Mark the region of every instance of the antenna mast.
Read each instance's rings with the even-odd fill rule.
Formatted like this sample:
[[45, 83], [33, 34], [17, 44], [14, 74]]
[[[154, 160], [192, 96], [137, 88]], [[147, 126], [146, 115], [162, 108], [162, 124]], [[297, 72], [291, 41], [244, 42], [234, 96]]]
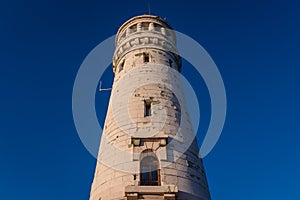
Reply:
[[150, 0], [148, 0], [148, 13], [150, 16], [151, 12], [151, 7]]
[[99, 92], [104, 91], [108, 91], [113, 89], [111, 88], [102, 88], [102, 81], [100, 81], [99, 88]]

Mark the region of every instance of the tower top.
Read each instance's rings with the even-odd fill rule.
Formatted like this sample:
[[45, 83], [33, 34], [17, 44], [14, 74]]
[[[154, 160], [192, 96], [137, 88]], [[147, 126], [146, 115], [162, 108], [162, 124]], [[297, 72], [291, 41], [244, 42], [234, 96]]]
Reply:
[[161, 17], [153, 15], [143, 14], [145, 15], [141, 15], [133, 17], [128, 20], [119, 28], [118, 33], [122, 32], [125, 29], [133, 23], [135, 23], [141, 21], [150, 21], [158, 23], [169, 29], [173, 29], [171, 25], [164, 19], [161, 18]]
[[170, 24], [166, 20], [154, 15], [140, 15], [132, 18], [126, 21], [119, 29], [117, 33], [115, 41], [116, 45], [116, 49], [113, 60], [113, 68], [115, 72], [115, 68], [123, 57], [125, 55], [129, 52], [138, 49], [143, 49], [147, 48], [158, 49], [162, 50], [170, 54], [174, 57], [175, 62], [177, 63], [178, 68], [179, 72], [181, 68], [181, 59], [178, 52], [176, 45], [176, 35], [174, 30]]

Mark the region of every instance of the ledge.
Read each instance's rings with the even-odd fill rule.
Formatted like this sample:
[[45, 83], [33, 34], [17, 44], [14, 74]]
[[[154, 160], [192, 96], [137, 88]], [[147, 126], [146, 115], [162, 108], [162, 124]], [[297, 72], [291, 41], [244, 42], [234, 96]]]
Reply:
[[141, 194], [139, 195], [148, 194], [146, 195], [153, 194], [159, 195], [170, 194], [176, 194], [178, 193], [178, 189], [177, 186], [173, 185], [167, 185], [163, 186], [126, 186], [125, 189], [125, 193], [127, 196], [133, 194]]

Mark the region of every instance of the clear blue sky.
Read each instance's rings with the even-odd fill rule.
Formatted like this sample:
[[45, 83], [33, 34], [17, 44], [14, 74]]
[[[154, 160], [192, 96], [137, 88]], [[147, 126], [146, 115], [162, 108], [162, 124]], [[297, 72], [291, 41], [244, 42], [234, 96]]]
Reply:
[[[213, 200], [265, 200], [300, 199], [300, 148], [299, 107], [300, 63], [300, 21], [299, 2], [290, 0], [281, 1], [275, 0], [229, 0], [191, 1], [152, 0], [152, 13], [166, 18], [175, 29], [192, 37], [205, 47], [218, 66], [225, 84], [228, 100], [228, 109], [226, 123], [221, 137], [216, 147], [204, 160], [211, 193]], [[44, 0], [36, 1], [6, 0], [0, 2], [0, 85], [1, 97], [0, 111], [1, 115], [0, 132], [0, 200], [39, 200], [68, 199], [77, 200], [88, 199], [96, 161], [86, 150], [79, 139], [73, 121], [71, 104], [73, 83], [78, 69], [86, 55], [99, 43], [115, 33], [120, 25], [132, 16], [147, 13], [147, 0], [100, 1], [92, 0], [79, 1], [75, 0]], [[209, 120], [209, 101], [204, 83], [200, 81], [200, 85], [197, 89], [203, 119], [200, 123], [202, 133], [206, 130]], [[199, 83], [200, 78], [194, 73], [192, 66], [184, 62], [183, 73], [193, 83]], [[106, 87], [110, 87], [112, 74], [108, 69], [103, 78]], [[103, 104], [97, 106], [99, 113], [99, 120], [103, 123], [104, 112], [107, 105]], [[108, 98], [110, 93], [102, 94], [97, 93], [96, 98]], [[203, 137], [200, 130], [198, 140]]]

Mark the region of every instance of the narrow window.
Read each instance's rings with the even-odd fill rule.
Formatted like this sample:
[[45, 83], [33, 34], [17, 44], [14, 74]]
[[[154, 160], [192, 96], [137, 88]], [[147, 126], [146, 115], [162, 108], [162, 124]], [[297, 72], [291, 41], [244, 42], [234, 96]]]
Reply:
[[123, 70], [124, 66], [125, 60], [123, 60], [119, 67], [119, 72]]
[[169, 65], [172, 69], [173, 66], [173, 62], [170, 58], [169, 60]]
[[150, 116], [151, 116], [151, 102], [147, 101], [144, 101], [145, 109], [145, 117]]
[[144, 63], [148, 63], [149, 61], [149, 54], [148, 53], [144, 53]]

